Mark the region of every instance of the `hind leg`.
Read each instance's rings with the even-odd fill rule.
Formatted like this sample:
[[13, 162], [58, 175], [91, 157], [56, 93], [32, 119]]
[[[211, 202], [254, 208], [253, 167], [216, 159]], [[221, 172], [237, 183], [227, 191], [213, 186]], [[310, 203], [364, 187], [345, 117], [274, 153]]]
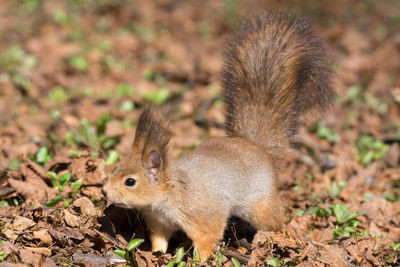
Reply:
[[262, 198], [253, 203], [249, 214], [249, 221], [252, 226], [257, 230], [270, 231], [276, 231], [280, 229], [284, 220], [284, 208], [280, 199], [276, 192], [274, 192], [268, 197]]

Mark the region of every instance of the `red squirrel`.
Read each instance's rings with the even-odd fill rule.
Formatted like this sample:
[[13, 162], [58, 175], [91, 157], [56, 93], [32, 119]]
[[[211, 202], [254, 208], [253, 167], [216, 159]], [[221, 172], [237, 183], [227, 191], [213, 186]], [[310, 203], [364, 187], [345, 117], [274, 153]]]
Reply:
[[248, 222], [257, 230], [279, 230], [285, 216], [283, 206], [277, 192], [278, 164], [280, 156], [296, 132], [301, 115], [312, 106], [327, 107], [331, 103], [334, 93], [331, 87], [331, 71], [329, 58], [321, 41], [315, 37], [307, 23], [292, 16], [265, 14], [243, 23], [230, 39], [224, 54], [225, 58], [223, 69], [223, 97], [226, 107], [226, 137], [220, 137], [207, 140], [191, 152], [174, 161], [167, 161], [167, 145], [170, 139], [166, 123], [158, 114], [155, 108], [146, 108], [140, 115], [130, 155], [114, 170], [104, 187], [108, 201], [122, 207], [139, 209], [148, 226], [153, 251], [166, 251], [171, 234], [177, 230], [183, 230], [192, 241], [202, 260], [206, 260], [211, 256], [216, 245], [222, 238], [229, 217], [237, 216]]

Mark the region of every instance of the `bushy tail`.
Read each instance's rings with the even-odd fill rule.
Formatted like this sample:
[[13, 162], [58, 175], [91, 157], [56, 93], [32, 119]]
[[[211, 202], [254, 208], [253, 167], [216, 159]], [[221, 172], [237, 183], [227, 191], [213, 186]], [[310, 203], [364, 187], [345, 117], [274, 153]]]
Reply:
[[334, 93], [331, 87], [331, 76], [330, 61], [321, 41], [314, 37], [308, 24], [291, 16], [272, 15], [266, 14], [244, 23], [229, 41], [225, 56], [225, 63], [223, 71], [224, 98], [227, 106], [226, 111], [226, 130], [228, 135], [246, 138], [264, 146], [280, 148], [288, 146], [291, 137], [296, 133], [300, 115], [312, 106], [318, 106], [325, 109], [331, 102]]

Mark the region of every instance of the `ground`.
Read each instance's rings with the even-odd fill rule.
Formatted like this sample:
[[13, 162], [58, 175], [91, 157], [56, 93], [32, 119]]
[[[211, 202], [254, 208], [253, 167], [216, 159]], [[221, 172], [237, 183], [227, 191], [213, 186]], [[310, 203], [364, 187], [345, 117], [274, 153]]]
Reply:
[[400, 96], [400, 1], [316, 1], [239, 1], [233, 0], [199, 1], [55, 0], [1, 0], [0, 7], [0, 254], [1, 267], [17, 263], [35, 266], [102, 266], [116, 258], [113, 249], [124, 249], [131, 238], [145, 238], [135, 254], [139, 266], [165, 264], [174, 257], [177, 248], [184, 247], [184, 261], [194, 263], [190, 241], [181, 233], [172, 239], [168, 254], [150, 253], [146, 226], [135, 211], [122, 210], [107, 204], [101, 189], [109, 169], [128, 154], [132, 140], [138, 115], [146, 101], [156, 102], [164, 112], [169, 111], [172, 117], [171, 130], [173, 137], [169, 146], [170, 158], [177, 158], [210, 137], [223, 136], [224, 109], [219, 94], [221, 90], [221, 53], [226, 39], [242, 19], [266, 11], [292, 12], [309, 20], [317, 35], [325, 39], [334, 59], [336, 99], [333, 107], [324, 113], [311, 112], [304, 118], [298, 135], [280, 163], [279, 193], [286, 202], [286, 224], [280, 232], [259, 232], [254, 236], [243, 222], [231, 218], [224, 239], [216, 251], [218, 257], [209, 261], [208, 265], [237, 266], [236, 258], [242, 265], [305, 266], [399, 266], [400, 238]]

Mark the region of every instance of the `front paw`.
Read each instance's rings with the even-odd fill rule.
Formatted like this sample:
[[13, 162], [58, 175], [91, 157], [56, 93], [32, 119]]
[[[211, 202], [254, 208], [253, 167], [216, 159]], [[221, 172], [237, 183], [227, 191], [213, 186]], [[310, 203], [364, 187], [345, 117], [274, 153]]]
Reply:
[[152, 248], [152, 252], [156, 252], [159, 251], [164, 253], [167, 251], [168, 245], [168, 241], [165, 237], [159, 236], [154, 236], [151, 238]]

